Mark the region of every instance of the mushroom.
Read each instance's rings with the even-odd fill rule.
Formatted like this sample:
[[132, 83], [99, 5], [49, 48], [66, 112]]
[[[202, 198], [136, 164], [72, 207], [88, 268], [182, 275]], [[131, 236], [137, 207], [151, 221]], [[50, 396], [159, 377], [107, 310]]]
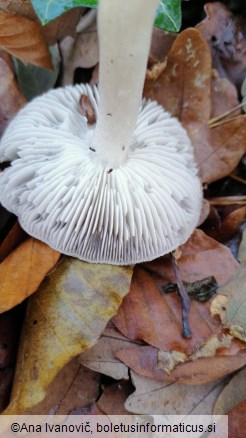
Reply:
[[[154, 101], [141, 100], [153, 23], [159, 0], [100, 0], [98, 19], [100, 50], [99, 91], [85, 84], [52, 90], [28, 103], [10, 123], [2, 139], [0, 146], [1, 162], [10, 161], [11, 165], [3, 170], [0, 175], [1, 190], [0, 201], [3, 206], [18, 216], [21, 226], [30, 234], [63, 253], [90, 262], [120, 265], [133, 264], [153, 259], [170, 252], [188, 239], [198, 222], [201, 207], [202, 193], [193, 154], [193, 148], [185, 131], [179, 122]], [[87, 95], [94, 109], [97, 121], [93, 126], [79, 112], [80, 95]]]

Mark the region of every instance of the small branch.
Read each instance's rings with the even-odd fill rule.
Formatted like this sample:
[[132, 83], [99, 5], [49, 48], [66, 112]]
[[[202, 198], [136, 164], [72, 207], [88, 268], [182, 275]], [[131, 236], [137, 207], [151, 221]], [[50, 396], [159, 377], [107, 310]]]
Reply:
[[211, 205], [231, 205], [233, 204], [246, 205], [246, 195], [240, 195], [238, 196], [234, 196], [220, 197], [216, 197], [208, 199], [207, 199]]
[[172, 252], [171, 255], [172, 266], [179, 292], [181, 300], [182, 310], [182, 317], [183, 333], [182, 333], [184, 338], [190, 338], [192, 335], [189, 322], [190, 303], [190, 299], [186, 291], [181, 278], [179, 268], [176, 260]]
[[224, 124], [229, 123], [239, 118], [240, 117], [242, 116], [240, 115], [233, 117], [225, 120], [219, 121], [216, 123], [214, 123], [210, 125], [209, 126], [210, 129], [214, 128], [218, 126], [220, 126]]
[[229, 177], [245, 185], [246, 185], [246, 180], [238, 176], [233, 173], [229, 174]]

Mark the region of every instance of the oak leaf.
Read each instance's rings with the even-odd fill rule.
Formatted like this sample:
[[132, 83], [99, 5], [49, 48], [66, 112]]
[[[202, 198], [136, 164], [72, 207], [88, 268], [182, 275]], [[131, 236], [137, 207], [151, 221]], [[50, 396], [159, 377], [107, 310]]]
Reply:
[[125, 408], [132, 413], [145, 414], [149, 415], [151, 413], [157, 415], [179, 415], [208, 415], [212, 413], [212, 406], [224, 385], [223, 379], [205, 385], [195, 386], [189, 386], [177, 383], [165, 383], [139, 376], [133, 372], [131, 372], [132, 381], [136, 389], [134, 393], [129, 396], [125, 404]]

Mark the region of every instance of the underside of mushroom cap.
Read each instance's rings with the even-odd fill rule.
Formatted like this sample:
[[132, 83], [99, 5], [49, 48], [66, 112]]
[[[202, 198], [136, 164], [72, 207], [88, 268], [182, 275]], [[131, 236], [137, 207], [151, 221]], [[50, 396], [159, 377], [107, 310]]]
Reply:
[[193, 148], [187, 135], [180, 123], [154, 101], [143, 101], [132, 140], [129, 148], [127, 160], [117, 168], [110, 169], [98, 159], [97, 154], [91, 147], [91, 141], [95, 126], [88, 125], [86, 118], [79, 114], [79, 102], [82, 94], [87, 94], [97, 115], [98, 95], [97, 90], [84, 85], [78, 85], [51, 91], [35, 99], [24, 108], [9, 125], [0, 144], [0, 161], [11, 161], [11, 166], [7, 167], [0, 175], [1, 190], [0, 201], [7, 209], [17, 215], [22, 226], [29, 234], [43, 241], [61, 252], [90, 262], [126, 265], [154, 259], [173, 250], [188, 239], [197, 224], [200, 213], [202, 194], [193, 155]]

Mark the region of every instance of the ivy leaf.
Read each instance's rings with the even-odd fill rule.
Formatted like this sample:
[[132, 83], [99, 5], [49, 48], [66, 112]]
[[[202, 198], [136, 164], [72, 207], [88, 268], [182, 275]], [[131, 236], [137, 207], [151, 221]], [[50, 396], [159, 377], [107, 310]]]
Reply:
[[[45, 2], [42, 0], [31, 0], [33, 6], [40, 20], [43, 25], [56, 18], [65, 12], [72, 8], [80, 6], [81, 7], [88, 7], [93, 8], [98, 6], [98, 0], [49, 0]], [[168, 31], [177, 32], [179, 31], [181, 23], [181, 0], [160, 0], [160, 3], [157, 12], [155, 23], [156, 26]]]
[[180, 0], [161, 0], [159, 6], [157, 10], [157, 13], [155, 21], [155, 26], [160, 27], [158, 28], [164, 29], [171, 32], [177, 32], [180, 30], [181, 24], [181, 4]]

